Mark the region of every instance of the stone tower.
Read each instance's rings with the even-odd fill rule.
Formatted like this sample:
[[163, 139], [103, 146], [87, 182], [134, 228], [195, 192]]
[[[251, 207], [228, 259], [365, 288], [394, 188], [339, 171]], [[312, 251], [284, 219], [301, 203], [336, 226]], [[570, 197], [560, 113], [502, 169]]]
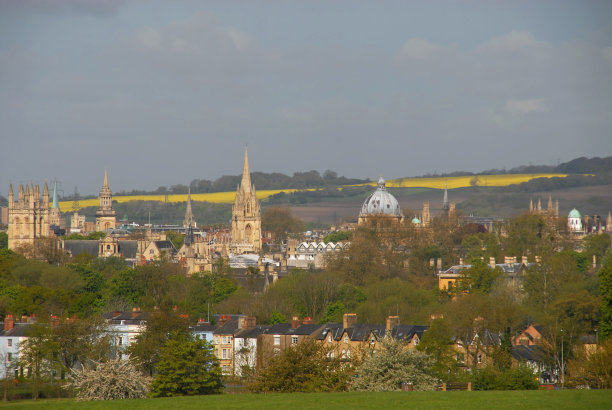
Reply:
[[260, 204], [256, 197], [255, 187], [251, 183], [248, 159], [248, 150], [245, 148], [245, 153], [242, 179], [240, 185], [238, 186], [234, 204], [232, 210], [232, 223], [231, 242], [230, 249], [235, 253], [253, 252], [258, 253], [261, 249], [262, 244], [261, 223], [261, 211]]
[[57, 192], [57, 182], [55, 182], [53, 189], [52, 206], [49, 212], [49, 221], [50, 225], [54, 225], [60, 228], [61, 224], [61, 215], [58, 203]]
[[110, 229], [114, 229], [116, 225], [116, 213], [112, 206], [112, 193], [109, 187], [107, 171], [105, 169], [104, 182], [99, 194], [99, 200], [100, 204], [96, 212], [96, 231], [104, 231]]
[[191, 197], [190, 192], [190, 188], [189, 186], [186, 208], [186, 212], [184, 221], [183, 226], [186, 228], [193, 227], [193, 228], [197, 227], [194, 216], [192, 210]]
[[26, 185], [26, 190], [20, 185], [18, 196], [18, 200], [14, 202], [14, 197], [12, 183], [9, 188], [8, 209], [8, 247], [13, 250], [24, 244], [34, 244], [34, 240], [41, 237], [49, 236], [49, 193], [47, 184], [45, 183], [41, 199], [40, 189], [38, 185]]

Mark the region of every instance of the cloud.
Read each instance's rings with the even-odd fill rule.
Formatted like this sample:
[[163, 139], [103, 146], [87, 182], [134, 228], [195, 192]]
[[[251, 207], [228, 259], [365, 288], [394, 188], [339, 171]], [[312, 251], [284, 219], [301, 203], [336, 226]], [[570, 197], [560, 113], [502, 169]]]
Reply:
[[254, 45], [254, 38], [249, 34], [232, 27], [220, 26], [213, 16], [205, 13], [200, 13], [186, 20], [179, 21], [169, 25], [155, 28], [147, 27], [136, 33], [136, 42], [149, 51], [170, 52], [188, 54], [198, 56], [230, 51], [240, 53], [248, 51]]
[[549, 111], [549, 109], [545, 103], [545, 99], [541, 98], [537, 99], [531, 99], [519, 100], [511, 99], [506, 102], [505, 109], [508, 113], [513, 114], [517, 114], [521, 115], [538, 112], [542, 112]]
[[541, 46], [546, 44], [545, 42], [539, 41], [528, 31], [512, 31], [504, 36], [493, 38], [482, 44], [479, 49], [483, 51], [503, 52], [512, 51], [519, 51]]
[[117, 15], [119, 10], [125, 2], [125, 0], [20, 0], [14, 1], [10, 0], [3, 2], [2, 6], [9, 6], [15, 10], [28, 13], [55, 14], [70, 12], [98, 17], [111, 17]]
[[399, 56], [405, 58], [412, 60], [427, 60], [438, 54], [444, 48], [440, 45], [420, 38], [409, 38], [399, 50]]

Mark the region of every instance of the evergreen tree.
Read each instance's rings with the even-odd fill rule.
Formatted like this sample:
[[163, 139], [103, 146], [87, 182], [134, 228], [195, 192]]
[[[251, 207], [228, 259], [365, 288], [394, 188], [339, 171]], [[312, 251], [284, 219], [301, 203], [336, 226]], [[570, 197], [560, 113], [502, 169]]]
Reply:
[[607, 250], [602, 266], [599, 272], [600, 283], [601, 307], [600, 333], [603, 337], [608, 337], [612, 336], [612, 248]]
[[213, 346], [209, 342], [199, 339], [191, 340], [187, 337], [179, 335], [167, 341], [161, 350], [157, 373], [151, 385], [151, 397], [163, 397], [188, 395], [218, 394], [222, 389], [221, 371], [218, 360], [213, 352]]

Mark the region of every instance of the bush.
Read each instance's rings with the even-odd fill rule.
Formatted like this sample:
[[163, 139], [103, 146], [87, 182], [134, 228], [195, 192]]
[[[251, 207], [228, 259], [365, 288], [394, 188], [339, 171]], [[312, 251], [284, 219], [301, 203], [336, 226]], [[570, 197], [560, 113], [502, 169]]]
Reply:
[[72, 381], [66, 385], [66, 388], [75, 390], [77, 400], [113, 400], [133, 398], [142, 398], [146, 396], [149, 390], [150, 378], [138, 371], [131, 361], [127, 360], [113, 360], [106, 362], [97, 364], [96, 369], [90, 369], [74, 370], [71, 376]]
[[473, 390], [528, 390], [537, 389], [539, 384], [532, 370], [524, 365], [517, 368], [511, 368], [501, 372], [489, 367], [474, 371], [472, 386]]

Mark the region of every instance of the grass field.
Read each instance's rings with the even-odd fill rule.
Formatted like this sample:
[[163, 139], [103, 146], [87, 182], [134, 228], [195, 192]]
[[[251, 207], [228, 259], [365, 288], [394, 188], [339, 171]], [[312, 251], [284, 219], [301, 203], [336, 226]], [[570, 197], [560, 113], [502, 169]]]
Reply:
[[[449, 189], [468, 187], [475, 183], [479, 186], [493, 187], [517, 184], [536, 178], [566, 177], [566, 174], [503, 174], [501, 175], [487, 175], [429, 178], [406, 178], [387, 181], [387, 187], [416, 188], [425, 188], [442, 189], [447, 185]], [[150, 201], [168, 202], [172, 203], [183, 202], [187, 201], [187, 194], [179, 195], [156, 195], [142, 195], [114, 196], [113, 200], [121, 203], [139, 200]], [[192, 201], [204, 201], [212, 203], [233, 203], [235, 196], [235, 192], [219, 192], [215, 193], [208, 193], [192, 194]], [[281, 192], [288, 193], [299, 191], [299, 189], [257, 190], [257, 198], [262, 200]], [[99, 199], [79, 200], [79, 209], [99, 205]], [[73, 201], [63, 201], [58, 204], [62, 213], [71, 210]], [[369, 185], [376, 186], [376, 182], [361, 185]]]
[[540, 409], [610, 409], [612, 405], [612, 390], [564, 390], [562, 391], [502, 391], [472, 392], [422, 392], [354, 393], [266, 394], [254, 395], [250, 394], [185, 397], [97, 402], [78, 402], [70, 400], [44, 400], [15, 402], [1, 405], [13, 409], [127, 409], [131, 410], [144, 409], [265, 409], [391, 409], [423, 408], [444, 409], [515, 409], [521, 408]]

